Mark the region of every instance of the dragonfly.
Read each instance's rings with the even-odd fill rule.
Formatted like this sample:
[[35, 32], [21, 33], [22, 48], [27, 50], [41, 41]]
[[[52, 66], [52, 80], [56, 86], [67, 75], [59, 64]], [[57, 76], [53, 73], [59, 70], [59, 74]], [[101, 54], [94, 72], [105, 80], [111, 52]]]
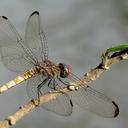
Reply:
[[111, 118], [116, 117], [119, 113], [119, 109], [116, 103], [112, 100], [103, 94], [89, 86], [86, 85], [83, 80], [72, 73], [72, 70], [70, 65], [63, 63], [56, 64], [49, 59], [48, 54], [48, 47], [46, 38], [41, 22], [40, 14], [38, 11], [34, 11], [29, 17], [26, 26], [25, 36], [24, 41], [21, 37], [13, 25], [10, 21], [6, 16], [0, 16], [0, 50], [1, 60], [6, 68], [11, 71], [16, 72], [20, 74], [12, 80], [0, 87], [0, 94], [17, 85], [18, 85], [24, 81], [27, 81], [27, 87], [26, 85], [27, 95], [32, 99], [36, 99], [50, 91], [54, 91], [61, 88], [71, 86], [74, 81], [78, 81], [81, 83], [82, 87], [76, 90], [70, 91], [66, 93], [62, 92], [62, 94], [55, 99], [41, 105], [39, 106], [58, 115], [64, 116], [68, 116], [72, 114], [74, 103], [84, 109], [94, 113], [100, 116]]

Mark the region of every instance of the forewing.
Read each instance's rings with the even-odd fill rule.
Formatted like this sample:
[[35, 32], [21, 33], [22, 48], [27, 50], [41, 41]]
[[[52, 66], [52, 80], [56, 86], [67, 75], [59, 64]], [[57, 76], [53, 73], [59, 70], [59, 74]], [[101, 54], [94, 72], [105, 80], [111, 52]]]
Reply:
[[[55, 113], [62, 116], [67, 116], [71, 114], [72, 112], [73, 107], [72, 102], [67, 94], [63, 93], [55, 99], [54, 100], [50, 100], [50, 101], [39, 106], [47, 110]], [[39, 85], [47, 78], [42, 78], [42, 76], [37, 76], [32, 78], [31, 77], [28, 81], [27, 88], [27, 93], [29, 97], [33, 99], [38, 98], [38, 85]], [[46, 82], [44, 85], [43, 84], [40, 90], [41, 94], [39, 95], [44, 95], [46, 93], [50, 91], [51, 91], [55, 90], [52, 88], [54, 83], [55, 86], [58, 86], [55, 80], [52, 80], [51, 82], [50, 80]], [[49, 85], [49, 86], [48, 88], [48, 83]], [[49, 82], [50, 81], [50, 82], [50, 85]]]
[[3, 16], [1, 16], [0, 19], [0, 52], [2, 60], [2, 61], [7, 68], [12, 71], [18, 72], [23, 71], [28, 69], [32, 66], [33, 66], [34, 62], [34, 58], [33, 60], [31, 56], [27, 51], [28, 51], [26, 47], [23, 45], [23, 41], [19, 34], [18, 34], [16, 30], [9, 20], [8, 19], [7, 17]]
[[36, 11], [32, 13], [29, 18], [26, 26], [25, 42], [34, 54], [38, 60], [44, 60], [48, 59], [48, 49], [45, 35], [43, 31], [41, 23], [40, 16], [39, 12]]
[[83, 87], [77, 90], [78, 91], [73, 91], [69, 93], [68, 93], [72, 100], [78, 105], [84, 109], [87, 109], [92, 112], [96, 114], [101, 116], [110, 118], [111, 117], [116, 117], [118, 115], [119, 111], [119, 109], [115, 102], [113, 101], [109, 98], [103, 94], [95, 90], [90, 87]]
[[61, 80], [65, 85], [69, 86], [76, 82], [79, 83], [81, 83], [81, 88], [80, 88], [77, 90], [68, 92], [67, 94], [68, 94], [74, 103], [75, 103], [84, 109], [88, 110], [98, 115], [105, 117], [116, 117], [119, 113], [119, 109], [116, 103], [109, 98], [103, 94], [84, 84], [81, 79], [80, 79], [76, 76], [74, 74], [70, 73], [70, 76], [68, 78], [64, 79], [61, 78]]

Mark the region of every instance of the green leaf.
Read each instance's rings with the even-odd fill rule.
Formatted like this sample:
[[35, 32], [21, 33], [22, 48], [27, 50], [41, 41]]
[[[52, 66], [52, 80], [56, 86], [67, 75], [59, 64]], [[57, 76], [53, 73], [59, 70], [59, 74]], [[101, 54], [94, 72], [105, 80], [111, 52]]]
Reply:
[[121, 44], [110, 48], [106, 50], [105, 55], [106, 56], [108, 56], [109, 53], [114, 52], [120, 52], [124, 50], [128, 49], [128, 44]]

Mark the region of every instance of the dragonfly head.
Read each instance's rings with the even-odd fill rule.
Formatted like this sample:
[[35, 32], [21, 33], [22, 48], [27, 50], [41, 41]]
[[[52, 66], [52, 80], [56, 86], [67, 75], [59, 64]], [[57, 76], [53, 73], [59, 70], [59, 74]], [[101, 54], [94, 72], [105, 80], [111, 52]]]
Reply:
[[71, 69], [71, 67], [70, 66], [63, 63], [59, 63], [58, 65], [60, 70], [60, 77], [65, 78], [66, 78], [70, 75]]

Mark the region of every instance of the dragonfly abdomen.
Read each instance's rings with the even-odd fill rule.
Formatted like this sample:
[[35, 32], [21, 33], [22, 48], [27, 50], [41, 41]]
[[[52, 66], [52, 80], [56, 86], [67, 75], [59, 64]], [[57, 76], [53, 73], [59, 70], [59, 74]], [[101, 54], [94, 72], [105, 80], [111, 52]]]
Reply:
[[0, 87], [0, 93], [2, 93], [15, 86], [30, 78], [36, 74], [36, 68], [32, 68], [32, 69], [26, 71], [22, 74], [16, 77], [12, 80], [5, 84]]

